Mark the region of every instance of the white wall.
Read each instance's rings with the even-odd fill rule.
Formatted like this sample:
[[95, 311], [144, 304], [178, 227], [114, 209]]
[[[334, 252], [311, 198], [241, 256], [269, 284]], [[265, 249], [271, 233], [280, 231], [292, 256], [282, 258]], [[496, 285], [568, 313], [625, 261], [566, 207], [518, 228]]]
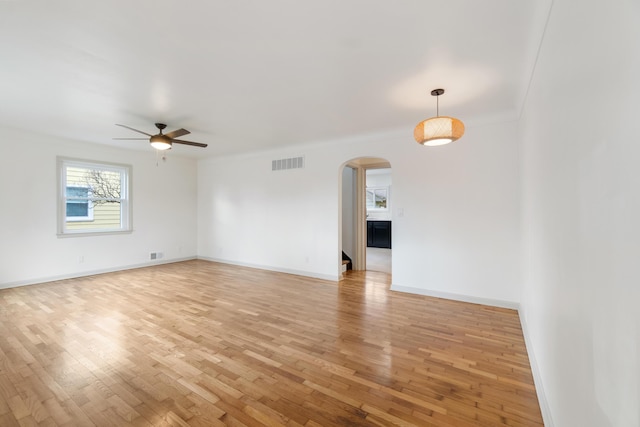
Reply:
[[[149, 263], [149, 251], [164, 251], [162, 262], [196, 257], [196, 160], [169, 155], [169, 160], [157, 167], [153, 150], [141, 151], [125, 150], [93, 144], [56, 139], [51, 137], [3, 129], [2, 149], [3, 159], [0, 169], [0, 192], [2, 199], [0, 220], [0, 287], [6, 287], [129, 267]], [[133, 166], [133, 232], [129, 234], [57, 238], [56, 231], [56, 156], [129, 164]], [[79, 256], [84, 257], [84, 263], [79, 262]]]
[[539, 385], [545, 392], [554, 424], [558, 426], [607, 427], [640, 427], [640, 276], [638, 267], [640, 252], [640, 176], [638, 165], [640, 158], [640, 122], [637, 117], [640, 107], [640, 5], [637, 1], [614, 0], [610, 1], [555, 0], [520, 126], [522, 141], [526, 273], [521, 314], [542, 381]]
[[[339, 272], [339, 219], [340, 167], [346, 161], [360, 157], [380, 157], [388, 160], [393, 168], [394, 228], [393, 284], [396, 288], [421, 293], [438, 292], [511, 302], [517, 302], [520, 295], [520, 238], [519, 179], [516, 123], [470, 127], [462, 140], [447, 146], [427, 148], [414, 143], [409, 128], [406, 133], [299, 147], [292, 151], [285, 149], [247, 155], [204, 160], [199, 161], [198, 255], [203, 257], [285, 271], [290, 271], [337, 280]], [[277, 172], [270, 171], [271, 159], [300, 155], [306, 156], [306, 169]], [[395, 215], [399, 207], [405, 214], [401, 217]]]
[[[342, 173], [332, 155], [325, 150], [316, 150], [312, 152], [285, 152], [261, 153], [201, 160], [198, 166], [198, 252], [199, 257], [336, 280], [338, 276], [338, 263], [341, 258], [338, 242], [338, 176]], [[272, 172], [271, 159], [294, 157], [300, 154], [306, 154], [304, 169], [285, 170]]]
[[[407, 139], [391, 145], [388, 156], [393, 170], [394, 221], [393, 226], [393, 282], [395, 286], [423, 289], [432, 291], [487, 299], [486, 303], [519, 302], [521, 281], [519, 179], [517, 129], [515, 122], [469, 128], [463, 138], [453, 144], [437, 147], [412, 146]], [[404, 217], [397, 217], [398, 208], [404, 210]]]

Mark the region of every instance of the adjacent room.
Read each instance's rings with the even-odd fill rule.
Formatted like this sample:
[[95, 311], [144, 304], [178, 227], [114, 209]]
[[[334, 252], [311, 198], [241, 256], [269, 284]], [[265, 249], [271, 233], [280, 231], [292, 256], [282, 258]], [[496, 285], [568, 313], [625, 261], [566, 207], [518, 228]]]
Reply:
[[640, 427], [640, 291], [637, 261], [640, 250], [639, 112], [640, 108], [640, 3], [629, 0], [351, 1], [104, 1], [0, 1], [0, 126], [3, 157], [0, 182], [0, 425], [273, 426], [521, 426]]

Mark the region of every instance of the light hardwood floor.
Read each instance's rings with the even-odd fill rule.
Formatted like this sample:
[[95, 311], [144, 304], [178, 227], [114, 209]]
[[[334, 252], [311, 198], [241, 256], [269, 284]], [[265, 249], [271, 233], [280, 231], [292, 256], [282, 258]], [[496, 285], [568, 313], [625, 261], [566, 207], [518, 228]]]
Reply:
[[0, 291], [0, 425], [136, 426], [297, 425], [310, 426], [380, 425], [385, 426], [541, 426], [542, 422], [517, 313], [509, 310], [389, 291], [389, 276], [383, 273], [351, 272], [338, 283], [202, 261], [190, 261]]

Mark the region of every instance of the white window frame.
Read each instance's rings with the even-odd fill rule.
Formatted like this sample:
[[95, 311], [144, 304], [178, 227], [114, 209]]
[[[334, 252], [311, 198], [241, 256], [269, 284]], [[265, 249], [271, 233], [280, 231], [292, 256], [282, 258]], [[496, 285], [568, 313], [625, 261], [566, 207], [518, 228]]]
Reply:
[[[370, 205], [369, 201], [365, 198], [366, 211], [388, 211], [389, 207], [389, 186], [385, 187], [366, 187], [366, 193], [370, 193], [372, 196], [372, 200]], [[378, 196], [383, 197], [386, 202], [385, 207], [376, 207], [376, 200]]]
[[[129, 233], [132, 232], [132, 169], [131, 165], [120, 164], [62, 157], [57, 157], [57, 174], [58, 178], [57, 193], [57, 236], [62, 237]], [[66, 175], [68, 167], [102, 170], [119, 173], [121, 178], [120, 203], [120, 227], [104, 229], [100, 228], [72, 229], [67, 229], [66, 222], [86, 221], [91, 219], [74, 219], [68, 220], [66, 215], [67, 197], [67, 177]], [[93, 218], [93, 207], [90, 200], [90, 214], [92, 220]], [[72, 184], [71, 187], [78, 187], [78, 184]]]

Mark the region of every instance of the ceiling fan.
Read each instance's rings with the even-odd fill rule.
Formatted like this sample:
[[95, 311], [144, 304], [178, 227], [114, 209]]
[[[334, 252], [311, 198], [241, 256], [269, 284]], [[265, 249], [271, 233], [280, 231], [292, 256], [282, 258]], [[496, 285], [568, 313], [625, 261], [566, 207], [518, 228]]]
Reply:
[[[171, 149], [173, 143], [194, 146], [203, 148], [207, 148], [207, 144], [176, 139], [184, 135], [190, 134], [190, 131], [182, 128], [173, 131], [163, 135], [162, 131], [166, 128], [166, 124], [160, 123], [155, 123], [155, 126], [159, 129], [159, 133], [155, 135], [152, 135], [143, 131], [138, 130], [122, 124], [116, 124], [116, 125], [148, 136], [151, 146], [158, 150], [166, 150]], [[115, 140], [144, 140], [148, 138], [112, 138]]]

